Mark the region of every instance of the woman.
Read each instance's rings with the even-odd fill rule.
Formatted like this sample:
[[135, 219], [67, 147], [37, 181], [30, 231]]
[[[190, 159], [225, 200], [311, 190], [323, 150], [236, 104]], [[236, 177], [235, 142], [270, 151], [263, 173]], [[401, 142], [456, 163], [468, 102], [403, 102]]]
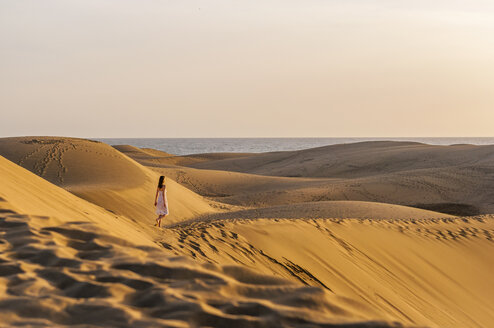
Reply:
[[164, 183], [165, 178], [164, 176], [160, 176], [156, 192], [154, 205], [156, 206], [156, 214], [158, 214], [158, 217], [157, 217], [155, 226], [161, 227], [161, 219], [167, 216], [169, 212], [168, 209], [168, 203], [166, 193], [166, 186]]

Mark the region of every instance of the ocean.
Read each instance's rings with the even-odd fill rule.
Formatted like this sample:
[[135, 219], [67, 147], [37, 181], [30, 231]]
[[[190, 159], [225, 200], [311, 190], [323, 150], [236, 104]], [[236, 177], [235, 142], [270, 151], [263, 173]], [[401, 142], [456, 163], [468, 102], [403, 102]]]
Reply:
[[368, 141], [382, 141], [386, 140], [399, 141], [411, 141], [436, 145], [468, 144], [481, 145], [494, 144], [494, 137], [472, 138], [407, 138], [402, 138], [92, 138], [92, 140], [100, 141], [112, 145], [130, 145], [141, 148], [151, 148], [156, 149], [177, 155], [220, 152], [244, 152], [253, 153], [296, 150], [305, 149], [323, 146], [330, 145]]

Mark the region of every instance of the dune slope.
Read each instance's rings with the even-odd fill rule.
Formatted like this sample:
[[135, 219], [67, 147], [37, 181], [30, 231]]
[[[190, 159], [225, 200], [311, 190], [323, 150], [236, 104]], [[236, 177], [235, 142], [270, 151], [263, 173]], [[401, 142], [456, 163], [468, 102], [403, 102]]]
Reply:
[[67, 221], [97, 222], [100, 227], [121, 238], [128, 238], [137, 243], [150, 246], [155, 245], [147, 234], [132, 221], [124, 216], [114, 214], [104, 209], [78, 197], [67, 191], [54, 185], [23, 168], [0, 156], [0, 175], [1, 179], [0, 190], [0, 213], [14, 214], [18, 213], [35, 216], [49, 216], [53, 225], [58, 222], [63, 223]]
[[[70, 324], [82, 323], [89, 309], [96, 313], [94, 325], [173, 326], [230, 326], [263, 327], [278, 324], [289, 326], [317, 326], [386, 327], [401, 324], [436, 327], [488, 327], [494, 320], [494, 290], [489, 277], [494, 268], [494, 218], [488, 215], [464, 218], [427, 210], [396, 205], [412, 205], [434, 210], [469, 209], [487, 213], [492, 207], [494, 172], [492, 168], [492, 147], [458, 146], [440, 147], [409, 143], [368, 143], [323, 147], [304, 151], [261, 154], [210, 154], [179, 158], [161, 152], [124, 146], [115, 147], [123, 153], [103, 144], [68, 138], [11, 138], [0, 140], [0, 151], [39, 175], [69, 190], [70, 194], [37, 177], [51, 188], [45, 190], [52, 197], [44, 198], [45, 189], [38, 189], [32, 174], [7, 161], [3, 175], [12, 177], [4, 192], [0, 186], [0, 227], [3, 238], [0, 266], [5, 265], [5, 278], [0, 275], [0, 287], [6, 296], [0, 299], [0, 307], [9, 309], [2, 318], [11, 323]], [[166, 229], [158, 230], [143, 224], [150, 196], [159, 174], [167, 174], [172, 206], [181, 217], [173, 217]], [[29, 196], [15, 178], [24, 174], [27, 186], [40, 192]], [[17, 305], [28, 300], [34, 309], [26, 315]], [[33, 201], [30, 209], [23, 204], [24, 196]], [[107, 209], [103, 209], [78, 198], [73, 193]], [[112, 232], [112, 222], [118, 222], [119, 231]], [[202, 169], [182, 167], [177, 165], [197, 166]]]
[[153, 167], [154, 171], [169, 176], [176, 181], [199, 194], [220, 202], [238, 206], [257, 207], [267, 207], [297, 203], [305, 203], [325, 201], [361, 201], [387, 203], [416, 207], [460, 216], [490, 213], [494, 210], [494, 176], [490, 177], [490, 172], [476, 167], [468, 168], [429, 169], [380, 175], [373, 177], [345, 179], [275, 177], [225, 171], [196, 169], [184, 167], [157, 168]]
[[[284, 153], [257, 154], [251, 159], [247, 157], [235, 159], [208, 162], [203, 164], [217, 169], [198, 169], [182, 167], [152, 167], [155, 171], [169, 175], [191, 190], [215, 200], [234, 205], [261, 207], [306, 202], [345, 200], [381, 202], [423, 208], [456, 215], [472, 215], [494, 213], [494, 173], [493, 146], [433, 146], [405, 143], [363, 143], [325, 147], [312, 150]], [[322, 173], [332, 177], [290, 177], [268, 176], [260, 174], [310, 175], [311, 171]], [[317, 157], [317, 161], [308, 160], [317, 155], [323, 159]], [[242, 173], [233, 171], [247, 171], [256, 173]], [[283, 160], [277, 161], [278, 156], [284, 156]], [[371, 149], [365, 151], [365, 145]]]
[[174, 155], [158, 150], [147, 148], [139, 148], [128, 145], [113, 145], [114, 148], [137, 161], [143, 165], [153, 167], [187, 166], [189, 165], [211, 161], [216, 161], [226, 159], [231, 159], [245, 157], [251, 157], [257, 155], [250, 153], [211, 153], [187, 155], [182, 156]]
[[490, 276], [494, 269], [494, 216], [472, 218], [412, 219], [365, 219], [261, 219], [253, 220], [237, 219], [202, 221], [176, 226], [163, 236], [163, 243], [176, 254], [185, 254], [209, 263], [234, 263], [310, 285], [319, 286], [337, 295], [343, 295], [367, 304], [374, 309], [393, 316], [402, 322], [414, 325], [436, 327], [490, 327], [494, 321], [494, 288]]
[[415, 208], [391, 204], [355, 201], [322, 201], [310, 203], [300, 203], [234, 211], [222, 213], [206, 214], [192, 220], [178, 223], [178, 225], [191, 222], [198, 220], [206, 221], [211, 220], [236, 219], [248, 220], [260, 218], [287, 219], [296, 219], [301, 218], [305, 219], [346, 218], [373, 219], [372, 220], [394, 219], [398, 220], [405, 219], [426, 219], [449, 218], [454, 216], [447, 214]]
[[[2, 179], [0, 186], [0, 323], [9, 326], [63, 327], [69, 326], [100, 327], [188, 327], [207, 326], [228, 327], [309, 326], [332, 327], [340, 325], [352, 327], [403, 327], [389, 321], [392, 317], [378, 312], [365, 305], [316, 287], [307, 287], [282, 279], [257, 273], [244, 267], [194, 263], [183, 257], [172, 257], [169, 251], [156, 247], [129, 221], [123, 217], [113, 216], [103, 209], [79, 198], [5, 159], [0, 156], [0, 175]], [[385, 318], [388, 322], [378, 321], [373, 318]]]
[[407, 142], [375, 141], [336, 145], [296, 151], [266, 153], [249, 157], [236, 158], [193, 164], [192, 167], [279, 176], [306, 177], [325, 177], [356, 178], [373, 176], [385, 173], [403, 172], [412, 170], [429, 169], [475, 165], [492, 167], [494, 163], [494, 146], [455, 145], [447, 146], [438, 146]]
[[[81, 139], [54, 137], [21, 137], [17, 138], [0, 138], [0, 155], [1, 155], [35, 173], [45, 179], [68, 190], [76, 195], [81, 197], [105, 208], [113, 213], [124, 215], [142, 223], [153, 224], [155, 215], [153, 203], [159, 174], [144, 167], [116, 150], [107, 144]], [[191, 218], [199, 214], [216, 211], [211, 202], [204, 199], [200, 196], [169, 179], [167, 183], [171, 212], [167, 220], [172, 223]]]

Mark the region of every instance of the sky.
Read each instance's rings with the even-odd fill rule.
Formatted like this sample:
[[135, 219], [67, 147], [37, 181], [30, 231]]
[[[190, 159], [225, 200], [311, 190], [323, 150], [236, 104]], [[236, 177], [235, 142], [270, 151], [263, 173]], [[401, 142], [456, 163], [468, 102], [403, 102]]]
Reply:
[[494, 2], [490, 0], [215, 0], [0, 0], [0, 136], [49, 135], [84, 137], [446, 137], [494, 137]]

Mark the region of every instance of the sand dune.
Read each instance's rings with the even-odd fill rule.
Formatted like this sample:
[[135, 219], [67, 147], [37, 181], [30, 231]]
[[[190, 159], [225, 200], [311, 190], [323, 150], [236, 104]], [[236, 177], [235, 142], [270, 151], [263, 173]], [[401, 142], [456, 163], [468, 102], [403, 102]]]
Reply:
[[[494, 216], [458, 217], [447, 213], [487, 213], [494, 210], [494, 174], [492, 148], [462, 145], [442, 147], [410, 143], [377, 142], [334, 146], [301, 151], [260, 154], [210, 154], [175, 156], [164, 152], [127, 146], [111, 146], [81, 139], [46, 137], [0, 138], [0, 153], [38, 176], [0, 157], [0, 250], [0, 320], [10, 325], [19, 324], [45, 326], [89, 324], [94, 326], [181, 327], [189, 326], [248, 327], [284, 326], [289, 327], [401, 327], [405, 325], [435, 327], [489, 327], [494, 321], [494, 289], [489, 275], [494, 269]], [[152, 227], [153, 211], [152, 204], [157, 176], [167, 174], [172, 215], [165, 230]]]
[[314, 220], [300, 219], [295, 220], [277, 219], [202, 221], [176, 227], [163, 236], [163, 242], [177, 254], [185, 254], [206, 262], [240, 264], [266, 274], [272, 274], [313, 286], [319, 286], [338, 295], [343, 295], [367, 304], [376, 310], [390, 314], [403, 323], [434, 327], [490, 327], [494, 321], [494, 285], [490, 283], [494, 265], [494, 216], [462, 219], [412, 219], [394, 220], [318, 219]]
[[111, 147], [116, 149], [120, 152], [125, 154], [132, 158], [142, 159], [155, 158], [162, 158], [173, 157], [174, 155], [159, 150], [148, 148], [140, 148], [128, 145], [115, 145]]
[[[171, 167], [167, 168], [161, 167], [151, 167], [156, 173], [165, 174], [174, 180], [201, 195], [210, 197], [217, 198], [223, 202], [233, 203], [234, 199], [239, 196], [244, 196], [257, 193], [266, 192], [273, 194], [280, 191], [285, 191], [317, 185], [328, 182], [328, 179], [319, 179], [275, 177], [225, 171], [196, 169], [185, 167]], [[260, 204], [250, 203], [245, 203], [246, 206], [255, 206]]]
[[493, 148], [462, 145], [442, 147], [410, 143], [379, 142], [325, 147], [304, 151], [263, 154], [185, 164], [192, 167], [152, 166], [156, 172], [165, 173], [195, 192], [219, 201], [253, 208], [199, 217], [200, 221], [184, 222], [173, 227], [173, 232], [163, 235], [163, 242], [172, 251], [211, 263], [236, 263], [270, 274], [321, 287], [366, 303], [375, 309], [391, 314], [401, 322], [434, 327], [488, 327], [494, 320], [494, 303], [492, 286], [487, 286], [489, 272], [494, 269], [493, 246], [494, 226], [492, 217], [462, 219], [439, 213], [385, 203], [417, 206], [457, 214], [492, 213], [494, 192]]
[[493, 180], [486, 171], [475, 168], [464, 168], [420, 170], [416, 172], [396, 173], [364, 178], [346, 179], [273, 177], [234, 172], [211, 170], [204, 170], [181, 167], [179, 168], [151, 168], [161, 174], [165, 174], [195, 192], [217, 201], [239, 206], [256, 207], [264, 207], [309, 202], [350, 200], [389, 203], [417, 207], [457, 215], [476, 215], [482, 213], [490, 213], [493, 209], [494, 187]]
[[[448, 214], [397, 205], [381, 203], [353, 201], [321, 201], [310, 203], [300, 203], [235, 211], [202, 215], [195, 219], [204, 220], [243, 219], [270, 218], [279, 219], [295, 219], [299, 218], [310, 219], [339, 218], [353, 218], [377, 220], [388, 219], [426, 219], [447, 218], [454, 217]], [[188, 223], [188, 221], [184, 221], [177, 224]]]
[[97, 222], [100, 227], [113, 233], [122, 238], [131, 238], [134, 242], [150, 246], [155, 245], [147, 234], [135, 225], [133, 221], [123, 216], [114, 214], [104, 209], [78, 197], [54, 185], [0, 156], [0, 174], [1, 178], [0, 191], [0, 212], [15, 215], [19, 213], [36, 216], [47, 216], [52, 218], [52, 224], [61, 223], [68, 221]]
[[234, 159], [248, 156], [249, 157], [257, 156], [256, 154], [248, 153], [213, 153], [197, 154], [181, 156], [172, 155], [165, 152], [147, 148], [139, 148], [128, 145], [114, 145], [113, 147], [121, 152], [134, 159], [143, 165], [153, 167], [187, 166], [194, 164], [227, 159]]
[[[433, 146], [394, 142], [392, 143], [366, 143], [355, 145], [340, 145], [333, 159], [333, 146], [309, 151], [310, 156], [300, 164], [304, 151], [296, 152], [292, 157], [276, 163], [272, 162], [272, 156], [288, 156], [284, 153], [266, 154], [256, 154], [255, 159], [243, 158], [207, 162], [203, 165], [222, 168], [230, 171], [177, 167], [152, 167], [157, 172], [165, 173], [197, 193], [228, 204], [243, 206], [271, 206], [303, 202], [346, 200], [379, 202], [418, 207], [458, 215], [472, 215], [494, 213], [494, 163], [491, 146]], [[284, 170], [288, 167], [299, 167], [298, 175], [320, 168], [326, 172], [330, 169], [323, 165], [316, 165], [308, 159], [313, 158], [315, 150], [327, 152], [321, 157], [331, 157], [328, 161], [333, 163], [334, 172], [331, 178], [280, 177], [259, 175], [272, 172], [277, 168]], [[252, 163], [256, 165], [257, 174], [235, 172], [243, 162]], [[374, 153], [364, 151], [359, 156], [359, 152], [367, 144]], [[414, 152], [409, 149], [415, 149], [417, 158], [404, 160]], [[342, 154], [346, 148], [352, 161], [348, 160]], [[391, 153], [392, 155], [381, 155], [376, 149], [381, 150], [383, 154]], [[365, 160], [370, 163], [356, 167]], [[344, 166], [351, 170], [342, 173]]]
[[[2, 276], [0, 280], [0, 320], [4, 325], [48, 327], [83, 325], [87, 327], [195, 327], [201, 326], [230, 327], [311, 326], [326, 327], [346, 326], [351, 327], [403, 327], [399, 324], [368, 319], [367, 317], [379, 317], [379, 313], [362, 304], [315, 287], [305, 287], [289, 281], [265, 275], [237, 266], [198, 265], [185, 258], [172, 257], [161, 250], [136, 246], [126, 239], [110, 237], [90, 223], [70, 222], [52, 225], [48, 218], [0, 214], [0, 231], [3, 237], [0, 270]], [[21, 235], [30, 235], [29, 239]]]
[[[123, 217], [110, 215], [107, 211], [75, 196], [5, 159], [0, 157], [0, 251], [0, 321], [2, 325], [17, 326], [56, 327], [80, 325], [86, 327], [185, 327], [210, 326], [225, 327], [310, 326], [333, 327], [340, 325], [351, 327], [403, 327], [389, 321], [392, 317], [374, 310], [366, 305], [315, 287], [307, 287], [282, 279], [258, 273], [243, 267], [195, 263], [184, 257], [174, 257], [169, 250], [157, 247], [148, 236]], [[373, 318], [384, 318], [389, 322], [379, 321]]]
[[494, 195], [490, 179], [481, 173], [472, 169], [454, 170], [438, 170], [427, 176], [420, 174], [393, 174], [384, 176], [356, 179], [298, 178], [272, 177], [241, 173], [212, 170], [203, 170], [182, 167], [178, 168], [151, 168], [161, 174], [165, 174], [181, 184], [201, 195], [220, 202], [237, 206], [252, 207], [269, 207], [299, 203], [309, 203], [325, 201], [342, 201], [351, 200], [358, 201], [388, 203], [422, 208], [454, 215], [476, 215], [482, 213], [489, 213], [492, 207], [491, 199]]
[[327, 146], [305, 150], [269, 153], [247, 157], [211, 161], [191, 165], [192, 167], [250, 173], [277, 176], [358, 178], [373, 176], [381, 174], [424, 169], [433, 169], [473, 165], [492, 167], [494, 162], [494, 146], [455, 145], [447, 146], [436, 146], [410, 142], [377, 141]]
[[[106, 144], [82, 139], [51, 137], [25, 137], [21, 138], [0, 138], [0, 155], [24, 167], [49, 181], [62, 187], [83, 198], [103, 207], [114, 213], [124, 215], [139, 222], [153, 224], [155, 215], [153, 206], [158, 174], [144, 167]], [[169, 199], [171, 211], [168, 221], [173, 222], [191, 218], [199, 214], [216, 211], [214, 204], [171, 180], [166, 180], [170, 195]]]

